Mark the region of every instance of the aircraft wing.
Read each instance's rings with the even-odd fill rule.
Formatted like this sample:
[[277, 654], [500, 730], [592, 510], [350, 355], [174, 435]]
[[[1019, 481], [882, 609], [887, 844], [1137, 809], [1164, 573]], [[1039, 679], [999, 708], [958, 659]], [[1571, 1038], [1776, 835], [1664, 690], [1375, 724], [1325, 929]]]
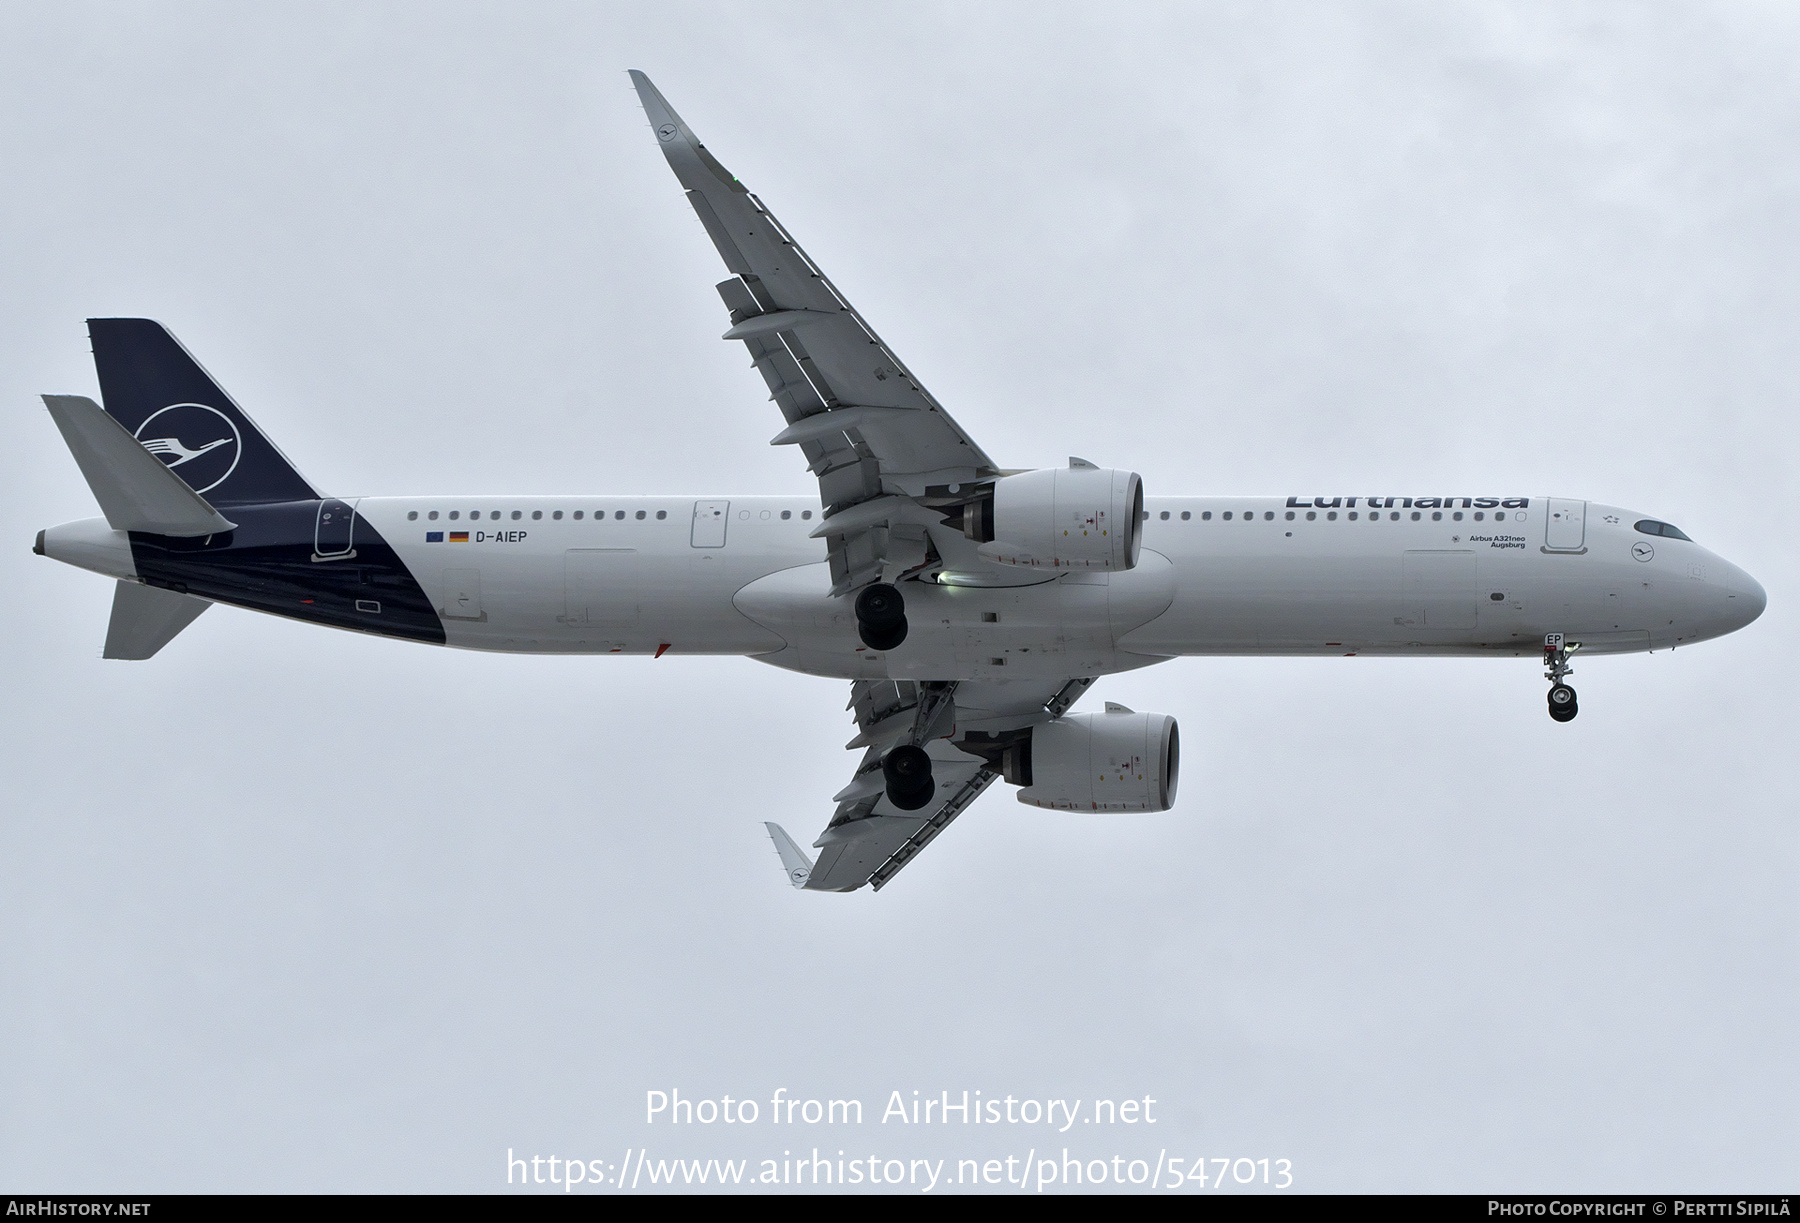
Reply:
[[[777, 824], [769, 830], [794, 885], [808, 890], [851, 891], [870, 883], [879, 891], [1000, 775], [996, 752], [980, 752], [1006, 734], [1061, 715], [1094, 682], [1090, 677], [1065, 681], [1005, 681], [942, 683], [882, 680], [853, 682], [851, 705], [859, 731], [846, 747], [866, 749], [849, 785], [836, 795], [837, 811], [814, 844], [819, 857], [809, 865]], [[922, 808], [908, 812], [897, 808], [886, 798], [882, 757], [903, 743], [924, 747], [933, 760], [934, 797]]]
[[999, 475], [999, 469], [950, 417], [756, 197], [706, 149], [642, 72], [630, 73], [661, 149], [733, 277], [716, 286], [732, 321], [723, 338], [743, 342], [788, 424], [771, 443], [798, 445], [819, 481], [824, 520], [813, 535], [827, 540], [835, 595], [924, 565], [929, 551], [922, 525], [935, 519], [913, 500], [965, 484]]

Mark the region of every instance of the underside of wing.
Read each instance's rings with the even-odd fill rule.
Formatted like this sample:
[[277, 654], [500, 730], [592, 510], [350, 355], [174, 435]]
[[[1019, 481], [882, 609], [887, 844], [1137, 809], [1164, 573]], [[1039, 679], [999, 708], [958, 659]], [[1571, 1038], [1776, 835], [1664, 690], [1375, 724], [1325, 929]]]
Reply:
[[[1033, 726], [1062, 715], [1092, 682], [1091, 678], [1060, 681], [917, 683], [909, 681], [859, 681], [853, 684], [852, 704], [859, 732], [846, 747], [865, 749], [851, 783], [838, 793], [836, 813], [814, 844], [820, 854], [803, 886], [808, 890], [851, 891], [871, 882], [878, 891], [1004, 772], [1006, 747]], [[899, 749], [922, 749], [930, 760], [928, 797], [914, 807], [901, 806], [919, 795], [900, 793], [890, 767]]]
[[[823, 520], [810, 534], [826, 542], [833, 599], [860, 590], [854, 610], [863, 646], [879, 655], [906, 641], [905, 595], [893, 584], [982, 569], [988, 560], [1015, 568], [1019, 585], [1046, 581], [1033, 565], [1132, 567], [1140, 504], [1114, 489], [1117, 475], [1130, 493], [1137, 478], [1071, 459], [1073, 474], [1049, 473], [1030, 487], [1082, 487], [1053, 505], [1040, 494], [1025, 519], [1041, 523], [1049, 540], [1052, 518], [1062, 512], [1061, 543], [1029, 548], [995, 540], [996, 482], [1018, 473], [1003, 472], [962, 430], [759, 200], [709, 152], [643, 73], [630, 74], [663, 154], [731, 276], [716, 286], [730, 319], [723, 339], [743, 343], [786, 423], [771, 444], [797, 446], [819, 483]], [[998, 778], [1028, 786], [1033, 728], [1061, 717], [1092, 678], [1000, 681], [868, 680], [854, 683], [851, 703], [859, 731], [847, 746], [863, 755], [810, 859], [778, 824], [768, 830], [790, 884], [811, 891], [848, 891], [885, 884]], [[1104, 539], [1120, 556], [1087, 556]]]
[[732, 277], [716, 286], [731, 319], [723, 338], [743, 342], [787, 425], [771, 442], [798, 446], [819, 483], [825, 520], [814, 534], [827, 542], [836, 594], [926, 566], [931, 554], [925, 526], [957, 501], [957, 490], [998, 475], [1000, 471], [884, 343], [760, 201], [703, 146], [643, 73], [630, 73], [657, 140]]

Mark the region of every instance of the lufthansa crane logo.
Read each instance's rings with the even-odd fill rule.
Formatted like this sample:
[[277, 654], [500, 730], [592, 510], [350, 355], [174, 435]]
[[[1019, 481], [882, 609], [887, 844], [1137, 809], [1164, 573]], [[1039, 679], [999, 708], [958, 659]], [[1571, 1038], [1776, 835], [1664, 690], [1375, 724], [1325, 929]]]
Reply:
[[217, 408], [195, 403], [182, 403], [167, 406], [152, 413], [133, 434], [147, 450], [161, 458], [166, 465], [176, 470], [196, 493], [204, 494], [225, 481], [235, 469], [241, 455], [241, 437], [235, 424]]
[[657, 134], [660, 141], [665, 143], [670, 141], [676, 136], [678, 129], [676, 125], [672, 123], [667, 123], [660, 125], [657, 129]]

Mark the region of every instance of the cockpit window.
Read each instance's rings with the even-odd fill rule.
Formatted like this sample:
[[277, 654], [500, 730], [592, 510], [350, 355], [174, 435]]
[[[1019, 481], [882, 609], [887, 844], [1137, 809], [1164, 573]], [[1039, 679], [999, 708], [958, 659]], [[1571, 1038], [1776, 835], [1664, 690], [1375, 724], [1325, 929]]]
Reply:
[[1654, 520], [1645, 519], [1639, 521], [1634, 524], [1635, 529], [1641, 533], [1660, 536], [1692, 542], [1690, 538], [1678, 528], [1670, 524]]

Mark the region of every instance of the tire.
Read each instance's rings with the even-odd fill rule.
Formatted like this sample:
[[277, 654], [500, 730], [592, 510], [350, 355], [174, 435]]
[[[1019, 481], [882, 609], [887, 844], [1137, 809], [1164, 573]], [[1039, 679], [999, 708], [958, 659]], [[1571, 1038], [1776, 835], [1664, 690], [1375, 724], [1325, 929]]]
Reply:
[[903, 620], [897, 627], [876, 629], [860, 622], [858, 626], [859, 638], [868, 649], [878, 652], [886, 652], [897, 648], [907, 638], [908, 626]]
[[923, 787], [911, 793], [896, 795], [890, 791], [887, 797], [894, 806], [903, 811], [911, 811], [927, 806], [933, 799], [935, 792], [935, 782], [927, 778]]
[[883, 758], [882, 765], [888, 800], [897, 808], [908, 811], [918, 809], [930, 802], [935, 792], [931, 758], [922, 748], [914, 746], [903, 746], [893, 749]]
[[854, 608], [856, 618], [860, 624], [872, 629], [886, 629], [905, 624], [904, 600], [901, 594], [893, 585], [878, 583], [865, 588], [858, 596]]
[[859, 637], [868, 649], [883, 653], [896, 648], [906, 639], [908, 627], [904, 612], [904, 598], [893, 585], [878, 583], [865, 588], [858, 596], [854, 605]]
[[1566, 708], [1571, 710], [1575, 708], [1577, 701], [1576, 691], [1567, 684], [1557, 683], [1550, 688], [1547, 697], [1548, 703], [1553, 710]]
[[1578, 708], [1573, 705], [1558, 708], [1554, 707], [1550, 709], [1550, 716], [1559, 723], [1565, 723], [1571, 721], [1577, 716]]

